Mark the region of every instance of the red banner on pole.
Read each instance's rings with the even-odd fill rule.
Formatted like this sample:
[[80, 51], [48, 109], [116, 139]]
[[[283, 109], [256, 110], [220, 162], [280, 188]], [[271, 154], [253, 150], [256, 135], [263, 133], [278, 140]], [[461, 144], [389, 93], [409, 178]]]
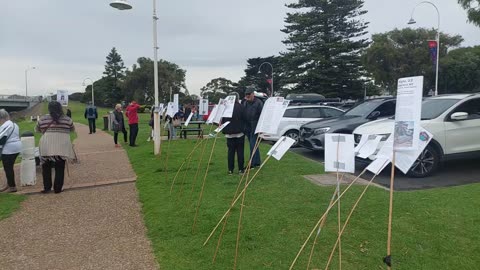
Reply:
[[436, 66], [436, 63], [438, 55], [437, 54], [437, 47], [438, 45], [436, 40], [429, 40], [428, 43], [430, 53], [434, 67], [435, 70]]

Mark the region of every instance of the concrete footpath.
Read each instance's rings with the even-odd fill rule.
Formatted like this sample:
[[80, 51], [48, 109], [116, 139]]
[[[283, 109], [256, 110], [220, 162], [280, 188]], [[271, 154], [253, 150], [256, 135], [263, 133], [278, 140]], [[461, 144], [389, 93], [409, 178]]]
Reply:
[[[19, 187], [20, 192], [30, 194], [19, 211], [9, 218], [0, 221], [0, 269], [7, 269], [149, 269], [158, 269], [149, 240], [147, 239], [136, 188], [134, 183], [136, 176], [123, 149], [114, 147], [112, 135], [98, 130], [96, 134], [89, 135], [87, 126], [75, 123], [77, 135], [74, 145], [80, 162], [69, 166], [69, 175], [65, 176], [64, 192], [57, 194], [38, 194], [42, 187], [41, 169], [37, 169], [37, 185], [33, 187]], [[19, 179], [18, 166], [16, 166], [16, 178]], [[0, 178], [0, 183], [4, 183], [4, 173]]]

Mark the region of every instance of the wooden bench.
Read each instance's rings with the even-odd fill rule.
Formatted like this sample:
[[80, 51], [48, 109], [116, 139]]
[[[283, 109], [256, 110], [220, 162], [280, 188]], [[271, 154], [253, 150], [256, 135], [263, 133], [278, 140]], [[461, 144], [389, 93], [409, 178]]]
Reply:
[[[176, 133], [180, 135], [180, 138], [182, 138], [186, 139], [187, 137], [187, 133], [197, 133], [197, 134], [199, 138], [203, 136], [203, 129], [199, 128], [186, 128], [182, 126], [178, 127], [174, 127], [176, 128]], [[167, 129], [167, 136], [170, 137], [169, 131]]]
[[197, 133], [197, 135], [200, 139], [201, 136], [203, 136], [203, 129], [199, 128], [185, 128], [180, 127], [178, 131], [176, 131], [180, 133], [180, 138], [182, 138], [182, 134], [184, 139], [187, 139], [187, 133]]

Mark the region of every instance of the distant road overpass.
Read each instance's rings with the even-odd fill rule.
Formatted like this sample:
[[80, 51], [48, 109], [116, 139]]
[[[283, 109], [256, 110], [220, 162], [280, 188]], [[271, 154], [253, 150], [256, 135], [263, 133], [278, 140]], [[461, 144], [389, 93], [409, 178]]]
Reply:
[[41, 98], [36, 97], [32, 98], [33, 97], [27, 97], [27, 98], [19, 96], [11, 95], [0, 95], [0, 109], [4, 109], [9, 112], [18, 111], [20, 111], [28, 108], [36, 104], [41, 101]]

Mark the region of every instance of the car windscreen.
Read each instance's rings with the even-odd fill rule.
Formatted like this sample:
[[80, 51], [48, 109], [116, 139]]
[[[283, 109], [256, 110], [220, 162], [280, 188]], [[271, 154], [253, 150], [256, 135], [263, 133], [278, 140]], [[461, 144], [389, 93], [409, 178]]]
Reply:
[[377, 106], [381, 104], [384, 100], [370, 100], [372, 101], [367, 101], [360, 104], [347, 111], [344, 115], [349, 116], [363, 116], [367, 115], [373, 111]]
[[459, 99], [436, 99], [432, 98], [434, 99], [425, 99], [422, 104], [422, 108], [421, 119], [424, 120], [428, 120], [436, 118], [442, 114], [444, 112], [455, 104], [461, 100]]

